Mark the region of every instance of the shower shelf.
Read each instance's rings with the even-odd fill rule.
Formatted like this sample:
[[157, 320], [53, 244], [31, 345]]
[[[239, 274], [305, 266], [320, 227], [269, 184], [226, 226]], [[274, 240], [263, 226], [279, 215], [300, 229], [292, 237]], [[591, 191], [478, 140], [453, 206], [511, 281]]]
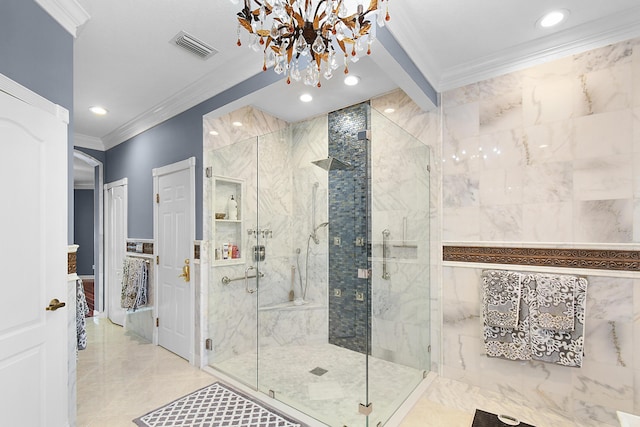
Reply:
[[288, 301], [287, 302], [270, 305], [264, 306], [258, 308], [259, 311], [270, 311], [283, 310], [290, 311], [305, 310], [322, 309], [326, 307], [319, 303], [309, 303], [302, 305], [296, 305], [292, 302]]

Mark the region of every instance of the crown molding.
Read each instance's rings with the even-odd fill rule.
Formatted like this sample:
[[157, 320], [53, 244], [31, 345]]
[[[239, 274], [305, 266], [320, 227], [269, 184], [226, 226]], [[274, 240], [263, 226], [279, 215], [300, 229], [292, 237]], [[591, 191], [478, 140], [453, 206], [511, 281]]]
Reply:
[[[228, 75], [226, 79], [220, 67], [215, 69], [190, 85], [121, 126], [117, 128], [102, 138], [104, 145], [107, 150], [195, 106], [217, 95], [235, 85], [240, 84], [256, 74], [255, 57], [248, 55], [241, 57], [221, 59], [222, 65], [229, 60], [243, 63], [239, 69], [247, 70], [241, 74]], [[230, 79], [236, 83], [222, 85], [221, 83]], [[236, 99], [228, 99], [228, 103]]]
[[547, 62], [553, 60], [587, 51], [640, 36], [640, 6], [605, 18], [556, 33], [529, 43], [524, 43], [488, 56], [452, 67], [441, 72], [440, 79], [436, 81], [434, 85], [439, 92], [443, 92]]
[[101, 151], [106, 151], [103, 141], [99, 138], [77, 133], [74, 133], [74, 147], [81, 147]]
[[77, 29], [91, 17], [76, 0], [35, 0], [37, 4], [38, 4], [62, 26], [66, 30], [75, 38], [77, 35]]

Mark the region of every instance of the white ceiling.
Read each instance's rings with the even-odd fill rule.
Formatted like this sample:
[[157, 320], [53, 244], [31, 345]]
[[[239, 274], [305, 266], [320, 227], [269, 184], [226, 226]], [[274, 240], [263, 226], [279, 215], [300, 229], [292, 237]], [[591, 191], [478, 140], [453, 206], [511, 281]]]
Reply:
[[[77, 145], [109, 148], [156, 124], [262, 72], [262, 54], [253, 52], [247, 46], [237, 47], [236, 13], [239, 7], [228, 0], [139, 0], [115, 3], [102, 0], [77, 0], [91, 18], [79, 29], [74, 48], [74, 121]], [[439, 92], [562, 56], [634, 37], [640, 36], [640, 5], [637, 0], [482, 0], [390, 0], [389, 30], [423, 75]], [[318, 89], [279, 81], [237, 102], [254, 106], [288, 121], [296, 121], [350, 105], [408, 84], [406, 75], [398, 71], [398, 64], [389, 62], [389, 54], [376, 42], [371, 57], [350, 66], [351, 72], [363, 78], [361, 84], [353, 89], [341, 85], [341, 69], [337, 70], [335, 77]], [[182, 29], [214, 47], [219, 53], [206, 61], [171, 44], [170, 40]], [[544, 13], [557, 8], [570, 9], [569, 19], [553, 30], [537, 28], [536, 22]], [[107, 116], [97, 117], [87, 110], [96, 103], [110, 110]], [[311, 104], [302, 104], [297, 98], [302, 91], [310, 92], [315, 98]]]

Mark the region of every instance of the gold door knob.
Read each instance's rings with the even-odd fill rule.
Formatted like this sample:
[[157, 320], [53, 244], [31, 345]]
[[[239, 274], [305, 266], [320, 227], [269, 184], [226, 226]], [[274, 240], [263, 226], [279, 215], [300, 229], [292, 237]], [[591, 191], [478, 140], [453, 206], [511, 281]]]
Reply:
[[51, 300], [49, 306], [48, 305], [45, 309], [48, 311], [54, 311], [65, 306], [67, 304], [64, 302], [60, 302], [57, 298], [56, 300], [55, 298]]
[[190, 276], [189, 259], [185, 259], [185, 264], [183, 267], [183, 273], [177, 277], [181, 277], [183, 278], [185, 282], [190, 282]]

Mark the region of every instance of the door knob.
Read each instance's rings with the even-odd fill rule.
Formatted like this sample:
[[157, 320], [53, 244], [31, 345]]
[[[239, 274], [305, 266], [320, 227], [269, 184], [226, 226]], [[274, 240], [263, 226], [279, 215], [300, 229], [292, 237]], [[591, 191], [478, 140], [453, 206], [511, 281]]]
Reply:
[[54, 311], [65, 306], [66, 304], [65, 302], [61, 302], [57, 299], [55, 298], [51, 300], [49, 306], [46, 307], [46, 310], [49, 311]]
[[190, 276], [189, 259], [185, 259], [185, 264], [183, 267], [183, 273], [177, 277], [181, 277], [183, 278], [185, 282], [190, 282]]

